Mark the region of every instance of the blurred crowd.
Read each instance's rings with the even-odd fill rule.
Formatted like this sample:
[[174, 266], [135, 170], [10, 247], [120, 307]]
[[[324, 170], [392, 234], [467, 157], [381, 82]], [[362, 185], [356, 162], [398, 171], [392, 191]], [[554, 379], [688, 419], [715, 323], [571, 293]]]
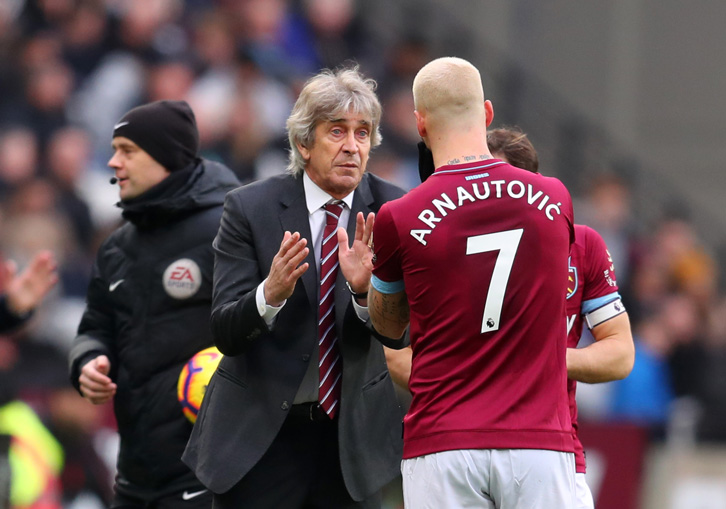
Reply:
[[[121, 221], [116, 187], [109, 184], [110, 135], [119, 116], [135, 105], [159, 99], [187, 99], [196, 114], [204, 157], [225, 162], [245, 183], [284, 171], [287, 161], [285, 122], [301, 84], [319, 69], [356, 61], [365, 74], [376, 79], [383, 106], [383, 143], [372, 156], [368, 169], [408, 189], [418, 184], [416, 134], [410, 87], [414, 74], [435, 55], [424, 35], [400, 29], [387, 40], [375, 36], [374, 21], [363, 16], [363, 1], [349, 0], [0, 0], [0, 252], [21, 265], [42, 249], [51, 249], [58, 260], [60, 282], [26, 327], [0, 338], [0, 367], [12, 381], [15, 397], [31, 404], [61, 445], [65, 454], [61, 482], [67, 507], [99, 507], [93, 501], [108, 501], [115, 454], [114, 424], [110, 408], [93, 406], [74, 392], [67, 379], [66, 355], [82, 312], [91, 264], [100, 241]], [[576, 221], [594, 227], [606, 240], [616, 268], [617, 280], [632, 321], [636, 345], [636, 366], [627, 380], [579, 389], [582, 419], [630, 421], [647, 426], [655, 440], [726, 441], [726, 299], [719, 285], [719, 268], [706, 240], [699, 238], [687, 216], [665, 210], [658, 221], [645, 225], [632, 211], [638, 197], [631, 194], [628, 176], [604, 173], [593, 178], [588, 193], [576, 197]]]

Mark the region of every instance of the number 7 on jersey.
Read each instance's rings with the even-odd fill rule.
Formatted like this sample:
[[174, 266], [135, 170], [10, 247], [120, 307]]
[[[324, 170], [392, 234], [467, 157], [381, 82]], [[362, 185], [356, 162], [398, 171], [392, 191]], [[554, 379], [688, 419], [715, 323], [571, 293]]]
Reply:
[[505, 231], [468, 237], [466, 254], [470, 255], [494, 251], [499, 251], [495, 264], [485, 303], [481, 333], [492, 332], [499, 329], [503, 302], [508, 281], [519, 244], [523, 233], [523, 229]]

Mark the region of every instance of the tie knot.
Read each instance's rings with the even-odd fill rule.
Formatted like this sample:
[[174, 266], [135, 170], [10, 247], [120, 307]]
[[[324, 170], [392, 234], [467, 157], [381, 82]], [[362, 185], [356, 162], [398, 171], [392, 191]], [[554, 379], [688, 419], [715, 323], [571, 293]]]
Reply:
[[337, 203], [329, 203], [323, 206], [326, 213], [326, 224], [330, 225], [332, 224], [337, 225], [341, 214], [343, 209], [343, 205], [339, 202]]

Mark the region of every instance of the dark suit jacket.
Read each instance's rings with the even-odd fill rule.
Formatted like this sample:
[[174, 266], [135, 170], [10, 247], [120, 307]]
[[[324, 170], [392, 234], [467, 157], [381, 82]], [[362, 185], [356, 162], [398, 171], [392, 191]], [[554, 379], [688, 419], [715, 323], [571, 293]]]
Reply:
[[[183, 459], [194, 471], [203, 484], [218, 494], [228, 491], [255, 465], [269, 447], [283, 424], [310, 362], [317, 362], [317, 312], [319, 283], [304, 193], [302, 177], [282, 175], [242, 187], [227, 194], [219, 231], [214, 243], [215, 258], [212, 326], [216, 344], [225, 355], [210, 383]], [[341, 467], [346, 485], [353, 499], [362, 500], [376, 492], [399, 473], [402, 450], [402, 411], [397, 401], [380, 342], [373, 338], [372, 328], [357, 317], [340, 270], [335, 286], [336, 322], [343, 363], [342, 397], [338, 424]], [[277, 316], [273, 329], [269, 330], [256, 308], [255, 293], [258, 285], [267, 275], [285, 231], [298, 232], [307, 239], [310, 252], [306, 260], [310, 266], [298, 282], [292, 295]], [[377, 212], [383, 203], [402, 196], [402, 190], [373, 175], [365, 174], [355, 193], [348, 228], [349, 237], [353, 238], [356, 212]]]

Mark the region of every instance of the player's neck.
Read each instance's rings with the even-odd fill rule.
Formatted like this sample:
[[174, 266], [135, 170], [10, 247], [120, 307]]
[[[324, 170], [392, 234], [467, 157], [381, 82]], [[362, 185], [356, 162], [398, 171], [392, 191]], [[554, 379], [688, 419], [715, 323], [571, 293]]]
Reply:
[[465, 135], [457, 138], [443, 139], [439, 139], [439, 143], [434, 142], [432, 146], [432, 150], [434, 162], [436, 168], [447, 165], [451, 165], [462, 164], [484, 160], [493, 158], [492, 157], [486, 142], [486, 137], [483, 137], [474, 135], [468, 136]]

